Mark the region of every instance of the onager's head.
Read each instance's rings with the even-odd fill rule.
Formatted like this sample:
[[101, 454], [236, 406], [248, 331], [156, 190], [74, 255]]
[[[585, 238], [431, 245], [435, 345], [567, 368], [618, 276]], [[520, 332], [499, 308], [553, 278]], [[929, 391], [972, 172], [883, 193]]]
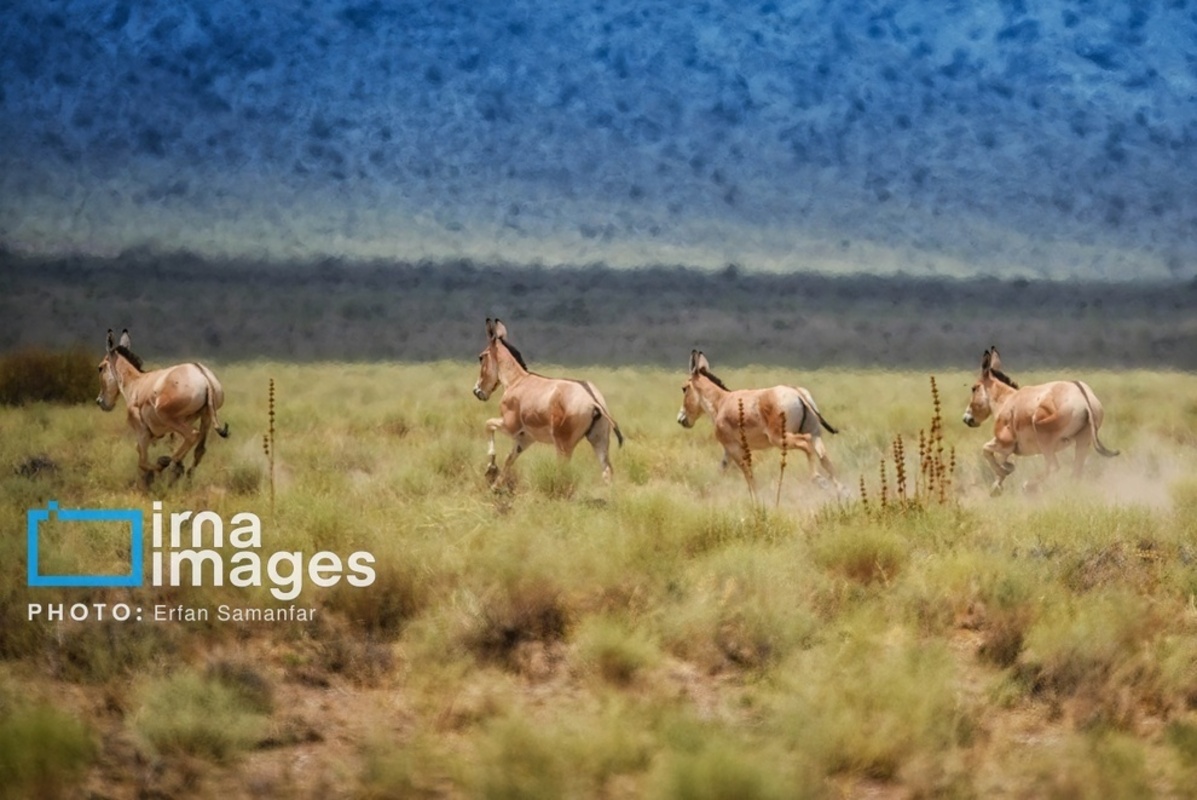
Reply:
[[709, 364], [704, 354], [696, 350], [692, 350], [690, 360], [688, 381], [682, 386], [683, 402], [677, 416], [677, 422], [685, 428], [691, 428], [704, 412], [701, 396], [694, 384], [696, 380], [704, 370], [709, 369]]
[[480, 368], [479, 376], [472, 393], [480, 400], [486, 401], [500, 383], [498, 348], [501, 340], [505, 337], [507, 332], [505, 327], [500, 320], [487, 318], [486, 325], [488, 340], [487, 346], [478, 356]]
[[[113, 333], [110, 328], [107, 333], [106, 353], [98, 366], [101, 387], [100, 392], [96, 399], [97, 405], [105, 412], [111, 411], [115, 407], [117, 395], [121, 392], [116, 366], [118, 355], [116, 351], [117, 345], [114, 341]], [[130, 345], [130, 338], [127, 330], [123, 330], [119, 345], [127, 349]]]
[[995, 402], [994, 393], [995, 382], [1017, 389], [1016, 383], [1000, 371], [1000, 357], [995, 347], [991, 347], [983, 355], [979, 379], [972, 386], [969, 405], [963, 415], [963, 422], [970, 427], [978, 427], [993, 414]]

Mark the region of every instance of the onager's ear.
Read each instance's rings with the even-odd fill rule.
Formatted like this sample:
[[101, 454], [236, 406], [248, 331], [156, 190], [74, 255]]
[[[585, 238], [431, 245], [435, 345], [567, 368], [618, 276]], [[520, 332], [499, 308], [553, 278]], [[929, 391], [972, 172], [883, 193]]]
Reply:
[[107, 329], [106, 347], [107, 351], [111, 352], [115, 347], [114, 335], [112, 329]]
[[699, 371], [698, 359], [700, 354], [697, 349], [692, 349], [689, 360], [689, 371], [691, 374], [695, 374]]
[[495, 338], [494, 333], [494, 323], [492, 319], [488, 317], [486, 319], [486, 332], [488, 340], [492, 340]]
[[121, 337], [119, 342], [120, 346], [127, 348], [131, 348], [131, 338], [127, 329], [123, 329]]
[[989, 371], [991, 367], [992, 356], [991, 352], [988, 348], [983, 354], [981, 362], [981, 373], [983, 375]]
[[504, 324], [497, 318], [494, 319], [494, 333], [493, 338], [501, 340], [505, 339], [507, 335], [507, 330]]
[[710, 367], [709, 362], [702, 351], [697, 352], [696, 371], [707, 370], [709, 371]]
[[1000, 357], [996, 345], [990, 348], [991, 358], [989, 368], [992, 370], [996, 370], [1000, 369], [1001, 363]]

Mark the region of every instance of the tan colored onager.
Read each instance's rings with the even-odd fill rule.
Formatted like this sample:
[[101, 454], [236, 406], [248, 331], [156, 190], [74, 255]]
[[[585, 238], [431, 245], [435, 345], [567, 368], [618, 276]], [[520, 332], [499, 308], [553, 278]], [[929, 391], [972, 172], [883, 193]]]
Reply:
[[1025, 490], [1034, 489], [1058, 469], [1057, 452], [1075, 443], [1073, 474], [1080, 477], [1091, 445], [1103, 456], [1110, 457], [1120, 454], [1103, 446], [1097, 434], [1104, 417], [1103, 407], [1091, 388], [1082, 381], [1057, 381], [1019, 388], [1018, 384], [1001, 371], [1001, 360], [994, 346], [983, 353], [979, 380], [972, 386], [970, 402], [963, 416], [965, 425], [976, 427], [990, 417], [994, 417], [994, 437], [981, 448], [996, 477], [991, 491], [995, 494], [1001, 491], [1003, 481], [1015, 468], [1009, 457], [1043, 454], [1046, 468], [1039, 479], [1024, 483]]
[[[117, 395], [122, 395], [126, 403], [128, 424], [136, 432], [140, 467], [147, 489], [156, 473], [172, 465], [175, 480], [184, 472], [183, 459], [194, 447], [194, 460], [188, 475], [198, 466], [205, 452], [208, 432], [214, 429], [222, 437], [228, 437], [228, 426], [219, 424], [217, 413], [224, 399], [222, 386], [210, 369], [198, 362], [182, 364], [148, 372], [143, 372], [141, 359], [131, 351], [129, 332], [124, 330], [118, 343], [114, 343], [113, 332], [109, 329], [107, 337], [107, 352], [99, 364], [101, 390], [96, 401], [102, 410], [111, 411], [115, 406]], [[151, 464], [148, 457], [149, 443], [171, 433], [178, 434], [180, 441], [171, 456], [160, 457], [157, 464]], [[198, 429], [193, 427], [198, 420]]]
[[[716, 440], [724, 447], [723, 468], [730, 462], [738, 466], [744, 475], [754, 501], [756, 493], [747, 451], [784, 447], [788, 450], [800, 450], [806, 454], [813, 481], [824, 486], [830, 481], [841, 495], [847, 492], [839, 481], [821, 435], [823, 428], [833, 434], [838, 432], [820, 413], [811, 393], [804, 388], [782, 385], [760, 389], [731, 390], [711, 372], [708, 360], [701, 351], [693, 350], [690, 357], [689, 378], [682, 388], [684, 401], [676, 419], [683, 427], [691, 428], [704, 413], [710, 416], [714, 424]], [[826, 477], [819, 473], [819, 465], [825, 471]]]
[[[613, 474], [608, 454], [610, 435], [613, 431], [621, 446], [623, 437], [618, 425], [609, 412], [603, 395], [594, 384], [587, 381], [546, 377], [529, 371], [518, 351], [506, 341], [507, 331], [500, 319], [486, 319], [487, 347], [479, 354], [480, 374], [472, 393], [480, 400], [486, 401], [500, 384], [504, 387], [500, 408], [501, 416], [487, 420], [489, 462], [486, 473], [492, 484], [498, 484], [500, 475], [505, 476], [518, 456], [535, 442], [553, 444], [561, 460], [568, 460], [583, 438], [590, 442], [600, 463], [604, 480], [609, 482]], [[495, 434], [500, 429], [515, 441], [500, 473], [495, 460]]]

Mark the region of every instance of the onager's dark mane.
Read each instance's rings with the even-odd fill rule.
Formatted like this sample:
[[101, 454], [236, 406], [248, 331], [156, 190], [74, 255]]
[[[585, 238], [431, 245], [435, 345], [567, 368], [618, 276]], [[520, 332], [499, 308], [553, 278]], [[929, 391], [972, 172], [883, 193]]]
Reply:
[[123, 357], [139, 372], [144, 372], [143, 362], [141, 358], [135, 354], [124, 345], [117, 345], [114, 349], [115, 352]]
[[508, 350], [523, 369], [527, 370], [528, 368], [526, 363], [520, 352], [505, 339], [498, 339]]
[[1019, 388], [1018, 383], [1004, 373], [997, 369], [991, 369], [990, 371], [993, 376], [1003, 383], [1015, 389]]
[[709, 379], [717, 386], [725, 391], [731, 391], [723, 382], [721, 379], [704, 367], [705, 368], [700, 368], [699, 373]]

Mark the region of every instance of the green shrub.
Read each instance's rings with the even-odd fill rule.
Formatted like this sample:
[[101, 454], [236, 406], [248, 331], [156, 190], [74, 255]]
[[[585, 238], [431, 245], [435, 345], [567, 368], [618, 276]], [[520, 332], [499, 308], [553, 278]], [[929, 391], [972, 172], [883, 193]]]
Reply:
[[0, 360], [0, 405], [21, 405], [34, 402], [85, 403], [95, 396], [99, 387], [96, 375], [97, 360], [81, 347], [64, 351], [52, 351], [40, 349], [28, 349], [13, 353]]
[[260, 692], [247, 695], [242, 682], [223, 676], [217, 671], [207, 678], [189, 670], [150, 683], [143, 688], [140, 706], [133, 716], [132, 726], [143, 741], [156, 753], [167, 755], [183, 754], [205, 758], [218, 762], [227, 762], [259, 743], [267, 730], [267, 718], [253, 709], [262, 707]]
[[656, 645], [642, 633], [629, 627], [621, 621], [608, 616], [594, 616], [581, 626], [576, 636], [579, 652], [584, 662], [592, 666], [603, 679], [615, 685], [628, 685], [644, 670], [659, 661], [660, 653]]
[[541, 798], [553, 800], [564, 796], [570, 772], [557, 742], [521, 717], [498, 720], [489, 725], [481, 748], [480, 757], [475, 776], [476, 797], [518, 800]]
[[16, 709], [0, 715], [0, 798], [52, 797], [67, 796], [68, 788], [78, 783], [96, 755], [96, 746], [86, 726], [71, 716], [50, 706], [36, 706]]
[[895, 579], [907, 560], [907, 547], [898, 536], [877, 524], [868, 524], [858, 527], [845, 527], [833, 536], [825, 536], [815, 546], [816, 561], [822, 566], [860, 584], [889, 583]]

